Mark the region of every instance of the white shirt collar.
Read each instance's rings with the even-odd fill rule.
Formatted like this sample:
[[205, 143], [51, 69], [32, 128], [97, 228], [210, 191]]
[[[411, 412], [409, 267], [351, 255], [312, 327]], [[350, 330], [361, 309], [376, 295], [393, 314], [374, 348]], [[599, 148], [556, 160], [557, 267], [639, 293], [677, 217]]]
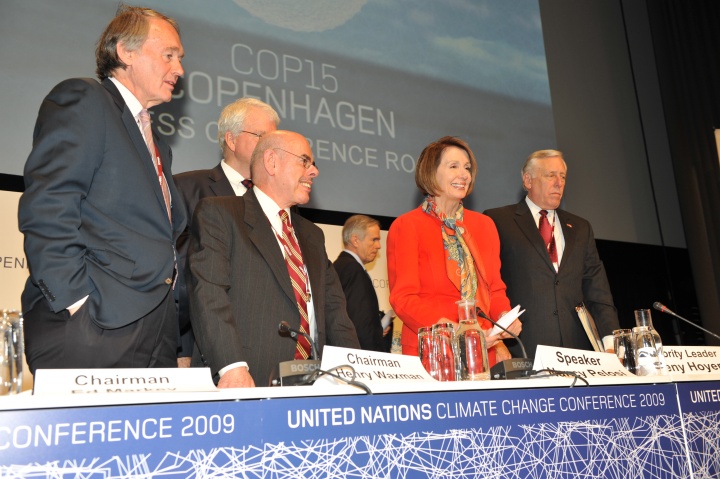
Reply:
[[[536, 224], [539, 224], [540, 212], [543, 208], [537, 206], [527, 195], [525, 200], [535, 220]], [[555, 210], [545, 210], [548, 211], [548, 221], [553, 223], [552, 219], [556, 213]]]
[[[274, 231], [279, 234], [282, 232], [282, 220], [279, 215], [279, 211], [282, 209], [266, 194], [258, 187], [254, 186], [255, 194], [263, 211], [269, 220]], [[289, 208], [284, 209], [290, 214]]]
[[143, 108], [140, 102], [129, 89], [118, 80], [113, 77], [108, 78], [113, 82], [118, 89], [126, 105], [130, 111], [133, 117], [137, 119], [138, 115]]
[[221, 162], [221, 167], [224, 173], [231, 185], [236, 195], [241, 196], [247, 192], [247, 188], [241, 182], [246, 179], [238, 172], [233, 168], [226, 163], [224, 159]]

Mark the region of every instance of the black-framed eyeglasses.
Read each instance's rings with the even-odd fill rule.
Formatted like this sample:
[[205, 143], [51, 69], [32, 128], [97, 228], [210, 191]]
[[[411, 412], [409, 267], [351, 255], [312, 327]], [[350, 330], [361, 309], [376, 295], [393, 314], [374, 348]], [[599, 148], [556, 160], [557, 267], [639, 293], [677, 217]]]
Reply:
[[301, 161], [303, 166], [306, 170], [314, 166], [319, 170], [316, 163], [306, 154], [300, 155], [295, 154], [291, 152], [278, 147], [272, 149], [275, 150], [279, 150], [289, 154], [296, 157]]
[[240, 133], [247, 133], [254, 136], [258, 138], [260, 138], [262, 137], [262, 133], [260, 133], [244, 130], [240, 130]]

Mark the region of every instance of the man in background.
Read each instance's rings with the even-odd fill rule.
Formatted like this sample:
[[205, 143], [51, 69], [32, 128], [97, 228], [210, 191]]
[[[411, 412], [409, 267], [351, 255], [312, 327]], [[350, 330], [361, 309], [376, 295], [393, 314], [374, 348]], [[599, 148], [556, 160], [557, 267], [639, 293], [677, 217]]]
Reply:
[[391, 325], [384, 328], [381, 323], [382, 313], [379, 309], [377, 294], [365, 266], [375, 260], [381, 247], [380, 240], [380, 225], [378, 221], [365, 215], [355, 215], [348, 218], [343, 227], [342, 234], [344, 249], [333, 264], [341, 283], [347, 302], [347, 312], [355, 327], [362, 349], [383, 352], [390, 352], [390, 344], [385, 338], [391, 338]]
[[189, 313], [189, 305], [185, 272], [189, 233], [195, 208], [200, 199], [210, 196], [243, 196], [252, 185], [250, 163], [252, 153], [262, 135], [276, 130], [280, 122], [278, 114], [270, 105], [253, 98], [241, 98], [226, 106], [221, 113], [218, 122], [218, 143], [222, 151], [223, 158], [219, 164], [211, 169], [190, 171], [175, 175], [174, 180], [184, 200], [189, 225], [177, 241], [179, 274], [176, 292], [178, 303], [178, 318], [180, 330], [180, 342], [178, 350], [178, 367], [189, 367], [193, 350], [194, 340]]
[[[563, 196], [567, 169], [562, 153], [556, 150], [540, 150], [531, 154], [521, 171], [523, 186], [528, 194], [519, 204], [484, 211], [496, 224], [500, 238], [501, 250], [501, 275], [507, 286], [507, 295], [513, 304], [520, 304], [526, 311], [520, 318], [523, 324], [520, 336], [529, 354], [533, 354], [538, 344], [560, 347], [593, 350], [592, 345], [577, 315], [576, 307], [583, 302], [595, 320], [600, 337], [604, 339], [606, 350], [611, 349], [612, 330], [619, 328], [617, 314], [604, 268], [597, 251], [592, 228], [588, 221], [559, 208]], [[512, 341], [506, 340], [514, 356], [520, 355], [519, 346]]]
[[[327, 257], [322, 230], [290, 209], [295, 205], [308, 203], [315, 178], [319, 175], [308, 141], [300, 134], [287, 131], [275, 131], [262, 135], [252, 156], [251, 169], [254, 187], [242, 197], [208, 197], [200, 201], [194, 213], [188, 257], [188, 267], [191, 275], [188, 289], [192, 324], [202, 365], [210, 368], [219, 388], [267, 386], [273, 378], [280, 362], [318, 356], [325, 344], [359, 349], [359, 343], [352, 323], [347, 315], [344, 295], [335, 271]], [[317, 351], [301, 334], [297, 341], [280, 335], [277, 327], [282, 320], [288, 322], [290, 327], [310, 336], [321, 350]]]
[[98, 82], [88, 78], [69, 79], [57, 85], [42, 102], [34, 131], [33, 146], [24, 169], [25, 191], [19, 203], [18, 220], [31, 273], [21, 299], [24, 316], [26, 355], [31, 372], [41, 368], [172, 367], [176, 365], [177, 322], [172, 290], [176, 268], [174, 244], [186, 221], [184, 210], [177, 207], [179, 195], [171, 176], [172, 151], [151, 126], [149, 108], [171, 100], [175, 84], [183, 73], [181, 62], [184, 53], [175, 21], [151, 9], [122, 5], [99, 39], [96, 52]]

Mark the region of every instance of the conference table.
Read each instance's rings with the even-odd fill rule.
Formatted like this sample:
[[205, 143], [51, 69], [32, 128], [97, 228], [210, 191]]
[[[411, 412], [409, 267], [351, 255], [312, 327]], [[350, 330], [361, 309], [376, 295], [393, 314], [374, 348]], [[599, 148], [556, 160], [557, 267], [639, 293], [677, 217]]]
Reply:
[[599, 478], [708, 478], [720, 475], [720, 378], [715, 374], [591, 380], [589, 387], [564, 377], [464, 382], [400, 381], [375, 385], [370, 395], [353, 386], [324, 385], [222, 390], [203, 392], [167, 392], [66, 395], [21, 395], [0, 397], [0, 477], [154, 478], [158, 477], [333, 478], [490, 478]]

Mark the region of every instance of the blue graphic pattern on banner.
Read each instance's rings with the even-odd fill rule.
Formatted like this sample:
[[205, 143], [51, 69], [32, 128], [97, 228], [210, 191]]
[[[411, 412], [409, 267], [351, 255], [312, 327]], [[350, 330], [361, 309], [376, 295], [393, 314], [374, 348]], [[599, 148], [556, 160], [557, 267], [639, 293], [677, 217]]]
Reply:
[[695, 479], [715, 478], [720, 477], [720, 388], [716, 382], [698, 382], [694, 383], [677, 383], [679, 401], [684, 423], [689, 452], [690, 464]]
[[213, 477], [326, 478], [343, 477], [448, 477], [459, 478], [482, 477], [534, 478], [554, 477], [657, 478], [687, 478], [689, 474], [674, 384], [653, 386], [481, 391], [260, 400], [28, 411], [0, 412], [0, 475], [18, 477]]

